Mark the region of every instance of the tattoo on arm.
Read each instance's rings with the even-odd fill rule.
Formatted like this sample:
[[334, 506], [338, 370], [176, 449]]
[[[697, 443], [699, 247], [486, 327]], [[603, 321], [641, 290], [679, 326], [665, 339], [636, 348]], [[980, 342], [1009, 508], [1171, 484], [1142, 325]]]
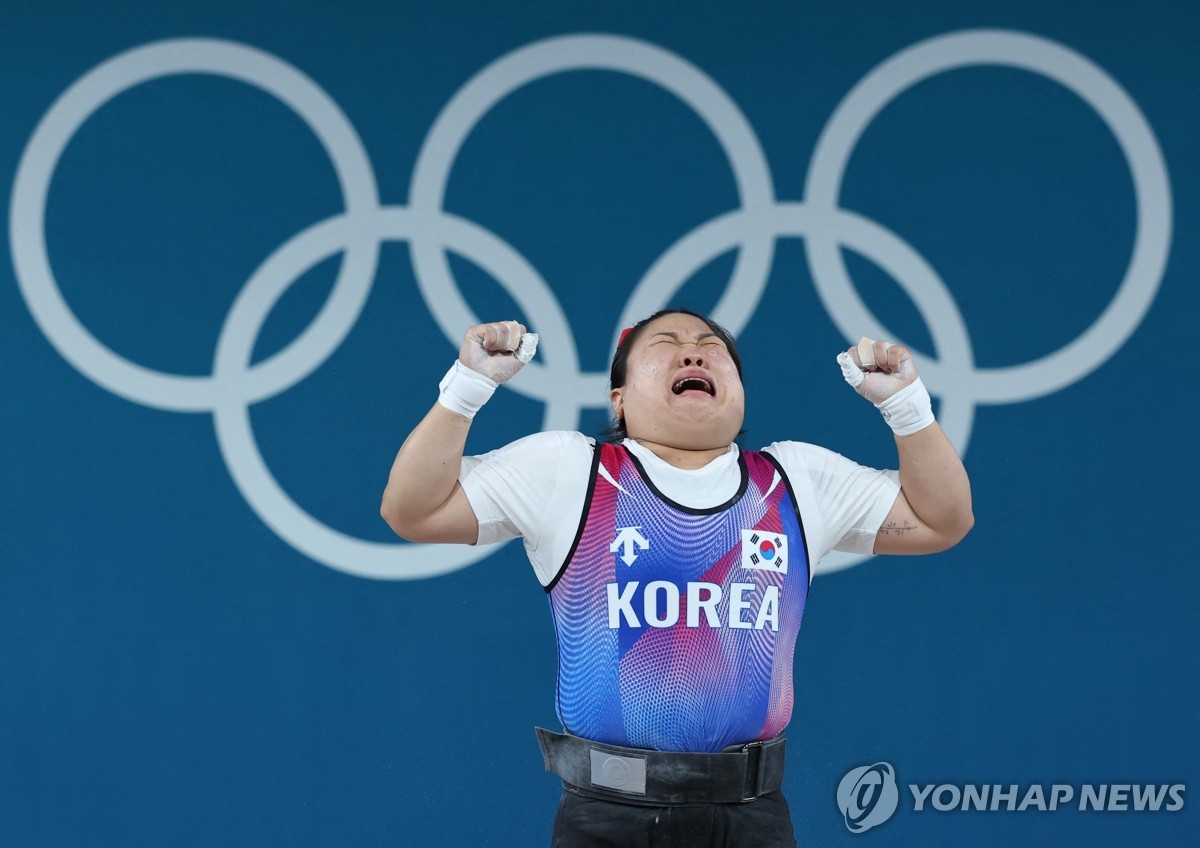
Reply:
[[902, 522], [889, 522], [880, 527], [878, 533], [884, 535], [895, 535], [900, 536], [912, 530], [917, 529], [917, 525], [911, 524], [906, 520]]

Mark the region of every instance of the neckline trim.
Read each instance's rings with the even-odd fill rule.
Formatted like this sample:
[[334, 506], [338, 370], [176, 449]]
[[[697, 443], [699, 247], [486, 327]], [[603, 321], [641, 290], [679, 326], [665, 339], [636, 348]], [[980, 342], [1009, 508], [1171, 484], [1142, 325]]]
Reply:
[[738, 451], [737, 461], [740, 479], [736, 492], [725, 502], [711, 507], [695, 508], [680, 504], [663, 493], [655, 484], [637, 455], [623, 443], [612, 446], [620, 449], [629, 457], [643, 482], [658, 499], [675, 510], [692, 515], [711, 515], [728, 509], [742, 499], [748, 487], [749, 477], [743, 451]]

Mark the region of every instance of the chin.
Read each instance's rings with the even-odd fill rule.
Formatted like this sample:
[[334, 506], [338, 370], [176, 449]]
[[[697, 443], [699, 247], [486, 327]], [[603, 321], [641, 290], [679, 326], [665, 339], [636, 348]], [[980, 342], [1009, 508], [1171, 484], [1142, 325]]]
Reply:
[[676, 442], [675, 447], [688, 450], [709, 450], [726, 447], [732, 443], [740, 431], [740, 427], [731, 430], [727, 425], [722, 427], [692, 428], [683, 428], [671, 434]]

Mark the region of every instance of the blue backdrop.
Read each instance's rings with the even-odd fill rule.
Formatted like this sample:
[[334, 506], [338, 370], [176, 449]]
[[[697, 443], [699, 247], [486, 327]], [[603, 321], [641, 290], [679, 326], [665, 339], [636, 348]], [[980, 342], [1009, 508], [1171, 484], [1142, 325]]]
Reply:
[[[260, 2], [73, 4], [52, 0], [0, 12], [0, 164], [9, 201], [0, 301], [0, 366], [4, 532], [0, 536], [0, 844], [17, 846], [546, 845], [559, 787], [542, 769], [531, 727], [552, 726], [555, 649], [545, 599], [519, 547], [426, 549], [396, 541], [377, 513], [394, 450], [430, 404], [468, 322], [519, 317], [543, 335], [539, 359], [482, 413], [468, 447], [480, 452], [546, 426], [595, 432], [604, 424], [605, 371], [617, 329], [668, 301], [712, 311], [738, 334], [747, 368], [748, 447], [787, 437], [826, 445], [868, 465], [894, 465], [892, 439], [875, 413], [843, 384], [833, 355], [863, 334], [908, 342], [972, 476], [977, 529], [952, 552], [914, 560], [832, 558], [815, 581], [798, 650], [787, 786], [800, 845], [1176, 845], [1198, 832], [1191, 791], [1200, 785], [1193, 512], [1197, 274], [1200, 22], [1187, 2], [834, 3]], [[1072, 785], [1076, 802], [1054, 811], [917, 811], [909, 784]], [[862, 835], [850, 832], [835, 795], [843, 774], [878, 761], [894, 766], [901, 796], [895, 817]], [[1079, 811], [1080, 787], [1105, 784], [1187, 785], [1182, 810]]]

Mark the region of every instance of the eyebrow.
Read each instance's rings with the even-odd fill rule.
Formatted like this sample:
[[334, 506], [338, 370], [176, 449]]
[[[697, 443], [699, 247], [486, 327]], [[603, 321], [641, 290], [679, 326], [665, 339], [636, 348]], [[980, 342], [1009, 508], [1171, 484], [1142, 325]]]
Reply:
[[[652, 335], [652, 339], [658, 336], [667, 336], [677, 341], [679, 340], [679, 333], [671, 331], [661, 331]], [[720, 340], [719, 336], [711, 331], [700, 335], [695, 340], [699, 342], [709, 338], [715, 338]]]

